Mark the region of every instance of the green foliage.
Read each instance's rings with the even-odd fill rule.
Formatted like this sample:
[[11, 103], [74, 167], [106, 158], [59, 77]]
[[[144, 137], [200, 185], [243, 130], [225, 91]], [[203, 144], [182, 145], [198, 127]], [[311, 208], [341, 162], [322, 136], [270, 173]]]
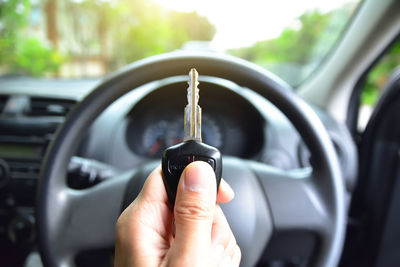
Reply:
[[111, 59], [116, 60], [110, 63], [110, 68], [113, 69], [130, 62], [150, 56], [174, 50], [180, 48], [186, 42], [190, 40], [211, 40], [215, 33], [215, 27], [209, 22], [207, 18], [199, 16], [196, 12], [186, 13], [164, 10], [155, 3], [149, 0], [145, 0], [146, 4], [139, 0], [136, 0], [134, 4], [131, 6], [122, 1], [119, 2], [120, 8], [108, 9], [109, 15], [108, 25], [109, 29], [114, 29], [110, 34], [116, 42], [112, 52]]
[[[114, 1], [88, 0], [75, 1], [71, 0], [57, 0], [57, 32], [61, 51], [68, 55], [68, 59], [85, 63], [92, 58], [104, 60], [106, 71], [113, 70], [133, 61], [146, 57], [178, 49], [186, 42], [190, 40], [211, 40], [215, 33], [215, 28], [206, 18], [199, 15], [195, 12], [187, 13], [164, 10], [155, 0], [118, 0]], [[30, 0], [0, 0], [0, 65], [7, 72], [37, 76], [42, 76], [50, 73], [57, 74], [62, 64], [66, 62], [67, 58], [61, 55], [56, 49], [47, 46], [32, 34], [29, 23], [31, 8]], [[47, 16], [46, 1], [42, 1], [40, 5], [42, 16]], [[45, 27], [42, 33], [47, 34]]]
[[0, 15], [1, 19], [0, 38], [0, 65], [6, 66], [7, 70], [12, 73], [26, 74], [34, 76], [40, 76], [50, 72], [57, 72], [63, 61], [63, 57], [58, 53], [48, 48], [38, 40], [34, 38], [27, 38], [26, 36], [25, 28], [27, 24], [31, 8], [29, 0], [7, 0], [0, 2]]
[[193, 11], [194, 12], [181, 13], [183, 12], [170, 12], [169, 15], [171, 21], [170, 24], [173, 29], [178, 29], [186, 33], [189, 40], [195, 40], [210, 41], [213, 37], [216, 32], [215, 26], [211, 24], [206, 17], [200, 16], [197, 12]]
[[299, 26], [298, 28], [286, 28], [278, 38], [270, 40], [257, 42], [254, 46], [230, 51], [233, 54], [262, 64], [266, 62], [293, 62], [301, 64], [307, 63], [309, 58], [312, 53], [312, 48], [325, 29], [330, 20], [331, 14], [324, 15], [316, 11], [304, 13], [298, 20]]
[[5, 37], [12, 37], [16, 35], [19, 28], [23, 26], [27, 23], [27, 16], [30, 11], [30, 4], [29, 0], [4, 0], [0, 2], [0, 14], [1, 22], [0, 33], [0, 37], [4, 38]]
[[375, 104], [391, 73], [396, 67], [400, 66], [400, 42], [398, 41], [390, 50], [373, 68], [367, 77], [366, 83], [362, 92], [361, 97], [361, 104], [364, 105], [374, 106]]
[[[164, 14], [162, 10], [156, 8], [156, 6], [151, 9], [143, 9], [137, 14], [129, 12], [127, 15], [115, 16], [115, 20], [108, 20], [108, 27], [115, 30], [110, 32], [111, 39], [116, 40], [112, 52], [111, 59], [119, 60], [117, 61], [114, 68], [139, 59], [173, 50], [180, 47], [183, 43], [189, 39], [188, 33], [183, 29], [178, 27], [174, 29], [169, 17]], [[132, 20], [131, 23], [126, 23]]]
[[0, 63], [6, 65], [8, 73], [17, 74], [24, 74], [38, 77], [50, 73], [57, 73], [60, 67], [64, 61], [64, 57], [57, 52], [44, 46], [39, 40], [32, 38], [25, 39], [21, 37], [16, 38], [0, 38]]
[[237, 49], [233, 49], [229, 51], [232, 54], [254, 62], [267, 68], [276, 73], [292, 85], [297, 85], [314, 69], [310, 68], [304, 68], [310, 65], [317, 66], [335, 42], [344, 27], [349, 15], [350, 9], [345, 7], [325, 14], [316, 11], [310, 11], [305, 13], [299, 17], [296, 25], [285, 29], [278, 38], [257, 42], [254, 46]]
[[41, 42], [33, 38], [20, 40], [16, 45], [15, 50], [15, 55], [9, 63], [9, 67], [13, 73], [21, 73], [33, 76], [41, 76], [49, 72], [56, 73], [59, 69], [63, 61], [63, 57], [58, 53], [44, 46]]
[[19, 29], [25, 26], [27, 22], [27, 14], [29, 14], [30, 8], [30, 4], [28, 0], [9, 0], [7, 1], [0, 1], [0, 65], [7, 64], [11, 61], [14, 53], [15, 44], [18, 42], [19, 33]]
[[[75, 25], [73, 34], [73, 38], [78, 42], [81, 47], [85, 47], [85, 54], [106, 54], [106, 68], [109, 70], [114, 70], [128, 63], [150, 56], [174, 50], [180, 48], [186, 42], [190, 40], [211, 40], [215, 33], [215, 29], [208, 19], [197, 14], [196, 12], [186, 13], [165, 10], [156, 2], [152, 0], [130, 0], [106, 1], [86, 0], [82, 2], [74, 2], [66, 0], [68, 8], [65, 10], [69, 18], [68, 23]], [[79, 38], [81, 28], [89, 29], [91, 26], [93, 30], [85, 34], [86, 39]], [[74, 51], [71, 46], [69, 53], [72, 57], [83, 52], [81, 51]], [[88, 46], [87, 42], [98, 45]], [[89, 20], [91, 24], [86, 23]], [[100, 48], [101, 51], [95, 51]]]

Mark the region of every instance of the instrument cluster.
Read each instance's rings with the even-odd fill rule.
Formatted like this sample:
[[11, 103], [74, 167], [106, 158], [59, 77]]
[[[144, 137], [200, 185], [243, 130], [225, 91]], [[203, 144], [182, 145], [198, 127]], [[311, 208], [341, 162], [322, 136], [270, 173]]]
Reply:
[[[264, 121], [262, 117], [252, 104], [232, 91], [214, 84], [202, 82], [200, 86], [201, 91], [199, 104], [202, 109], [202, 141], [219, 149], [223, 154], [247, 158], [252, 158], [261, 152], [264, 141]], [[126, 140], [131, 151], [140, 156], [148, 158], [160, 158], [166, 148], [179, 143], [183, 141], [184, 108], [187, 102], [186, 95], [187, 83], [177, 83], [162, 87], [148, 94], [135, 105], [129, 113]]]

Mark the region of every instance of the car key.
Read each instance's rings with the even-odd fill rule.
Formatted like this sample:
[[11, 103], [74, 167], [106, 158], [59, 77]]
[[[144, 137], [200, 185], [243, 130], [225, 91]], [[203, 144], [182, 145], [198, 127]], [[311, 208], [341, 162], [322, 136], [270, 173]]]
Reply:
[[211, 165], [215, 173], [216, 177], [217, 191], [220, 183], [222, 171], [222, 161], [221, 154], [218, 149], [202, 142], [201, 135], [201, 108], [198, 104], [199, 99], [198, 78], [198, 73], [193, 67], [189, 73], [189, 85], [187, 95], [188, 104], [185, 108], [184, 117], [184, 138], [183, 142], [168, 148], [164, 151], [162, 159], [162, 164], [163, 180], [169, 200], [171, 210], [173, 210], [176, 196], [177, 188], [181, 174], [187, 165], [194, 161], [204, 161]]

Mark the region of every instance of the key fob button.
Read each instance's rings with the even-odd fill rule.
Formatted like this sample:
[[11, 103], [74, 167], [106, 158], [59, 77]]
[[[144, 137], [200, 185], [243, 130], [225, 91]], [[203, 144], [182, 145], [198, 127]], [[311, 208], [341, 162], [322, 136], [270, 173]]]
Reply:
[[196, 156], [194, 157], [195, 161], [203, 161], [208, 163], [213, 169], [215, 172], [215, 161], [214, 159], [202, 156]]

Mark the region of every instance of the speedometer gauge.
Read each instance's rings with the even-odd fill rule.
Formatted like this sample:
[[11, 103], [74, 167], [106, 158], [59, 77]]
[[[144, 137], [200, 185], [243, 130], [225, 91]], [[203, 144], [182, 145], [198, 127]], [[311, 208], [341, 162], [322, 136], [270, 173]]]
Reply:
[[204, 143], [208, 144], [217, 148], [221, 150], [223, 144], [222, 139], [222, 135], [221, 130], [217, 123], [212, 119], [207, 116], [203, 116], [202, 121], [202, 139]]
[[[152, 158], [157, 158], [161, 157], [163, 152], [166, 148], [179, 143], [183, 142], [183, 119], [181, 116], [177, 116], [172, 119], [164, 120], [160, 120], [150, 125], [144, 130], [142, 138], [142, 145], [145, 156]], [[215, 147], [221, 149], [223, 144], [223, 140], [221, 130], [217, 123], [214, 120], [207, 116], [203, 116], [202, 121], [202, 141], [205, 143]]]
[[[202, 141], [205, 143], [215, 147], [221, 150], [222, 144], [223, 146], [222, 139], [222, 134], [219, 126], [214, 120], [207, 116], [203, 116], [202, 121]], [[173, 123], [171, 123], [168, 129], [166, 137], [166, 143], [167, 147], [183, 142], [183, 136], [184, 132], [183, 127], [184, 121], [183, 123], [183, 118], [176, 118]]]
[[153, 157], [157, 157], [161, 156], [163, 152], [168, 145], [166, 143], [166, 135], [168, 128], [168, 122], [164, 120], [162, 120], [152, 125], [146, 129], [143, 135], [143, 146], [146, 152], [146, 155], [153, 158]]

